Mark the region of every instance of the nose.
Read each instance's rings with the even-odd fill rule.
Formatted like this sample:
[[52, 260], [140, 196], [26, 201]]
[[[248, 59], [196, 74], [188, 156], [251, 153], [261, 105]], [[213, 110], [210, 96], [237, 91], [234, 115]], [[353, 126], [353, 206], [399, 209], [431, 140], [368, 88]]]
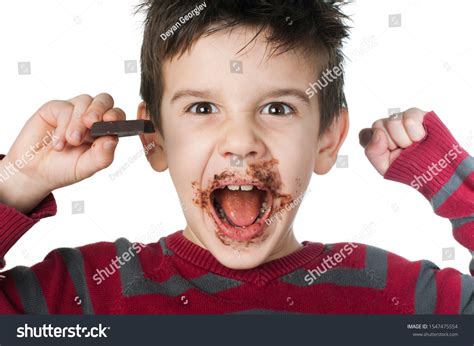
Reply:
[[218, 151], [221, 156], [228, 161], [231, 166], [242, 166], [245, 160], [250, 160], [254, 161], [263, 158], [265, 154], [265, 145], [256, 132], [256, 125], [246, 119], [245, 120], [228, 122], [225, 126], [222, 137], [219, 142]]

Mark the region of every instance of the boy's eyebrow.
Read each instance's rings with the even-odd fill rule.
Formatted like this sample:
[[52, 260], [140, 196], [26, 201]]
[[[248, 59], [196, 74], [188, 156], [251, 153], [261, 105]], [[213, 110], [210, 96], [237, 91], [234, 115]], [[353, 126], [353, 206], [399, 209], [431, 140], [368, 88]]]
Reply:
[[[274, 98], [285, 96], [293, 96], [306, 103], [309, 104], [310, 102], [309, 96], [301, 90], [292, 88], [285, 89], [277, 89], [270, 92], [266, 94], [264, 98], [271, 98], [276, 97]], [[170, 103], [175, 103], [178, 99], [190, 96], [207, 99], [209, 99], [212, 94], [212, 92], [208, 90], [202, 90], [184, 89], [176, 92], [173, 96]]]
[[212, 93], [210, 91], [206, 90], [201, 90], [185, 89], [183, 90], [177, 91], [173, 96], [170, 102], [173, 103], [177, 101], [179, 99], [184, 97], [191, 96], [201, 98], [209, 98]]
[[265, 96], [265, 98], [269, 98], [276, 97], [274, 98], [285, 96], [291, 96], [295, 97], [304, 102], [308, 104], [310, 103], [310, 99], [308, 95], [304, 92], [298, 89], [288, 88], [290, 89], [279, 89], [272, 91]]

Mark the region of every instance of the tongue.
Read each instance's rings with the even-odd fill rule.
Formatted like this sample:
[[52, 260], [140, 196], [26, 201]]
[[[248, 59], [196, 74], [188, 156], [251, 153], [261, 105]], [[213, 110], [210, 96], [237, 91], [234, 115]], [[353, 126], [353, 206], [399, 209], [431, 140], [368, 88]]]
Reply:
[[215, 191], [215, 196], [218, 203], [219, 203], [226, 215], [228, 220], [232, 222], [236, 226], [248, 226], [254, 223], [259, 214], [262, 203], [263, 203], [264, 193], [255, 188], [250, 191], [246, 191], [238, 190], [234, 191], [224, 188]]

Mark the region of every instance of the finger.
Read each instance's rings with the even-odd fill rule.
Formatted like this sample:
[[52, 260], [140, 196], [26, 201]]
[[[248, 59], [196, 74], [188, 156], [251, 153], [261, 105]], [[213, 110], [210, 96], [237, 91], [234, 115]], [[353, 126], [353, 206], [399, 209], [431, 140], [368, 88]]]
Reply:
[[412, 145], [413, 143], [404, 127], [403, 112], [399, 117], [386, 119], [384, 122], [390, 136], [396, 145], [400, 148], [406, 148]]
[[[57, 120], [57, 126], [55, 130], [54, 131], [53, 142], [53, 146], [56, 151], [62, 151], [65, 146], [66, 142], [66, 133], [69, 122], [70, 116], [60, 116]], [[71, 111], [68, 113], [71, 114], [73, 106], [71, 104]]]
[[421, 140], [425, 137], [427, 133], [423, 125], [424, 116], [428, 113], [418, 108], [411, 108], [405, 112], [404, 121], [404, 125], [406, 130], [412, 141], [417, 142]]
[[409, 137], [410, 137], [413, 142], [418, 142], [424, 138], [426, 134], [426, 132], [423, 126], [422, 122], [418, 122], [415, 120], [411, 118], [407, 118], [404, 122], [405, 128]]
[[86, 111], [83, 120], [86, 126], [90, 129], [93, 123], [103, 120], [103, 115], [109, 110], [113, 108], [114, 102], [112, 96], [106, 93], [101, 93], [96, 96], [93, 100], [89, 107]]
[[393, 140], [391, 139], [389, 134], [386, 128], [385, 127], [385, 122], [384, 124], [385, 119], [380, 119], [373, 123], [372, 128], [381, 130], [385, 133], [387, 140], [388, 146], [390, 150], [394, 150], [398, 147], [397, 146]]
[[76, 177], [80, 180], [86, 179], [101, 170], [109, 166], [113, 161], [116, 147], [118, 143], [118, 138], [115, 136], [105, 136], [97, 138], [89, 149], [81, 155], [77, 163], [76, 170]]
[[[55, 150], [60, 151], [64, 148], [66, 140], [66, 132], [74, 106], [70, 102], [61, 100], [53, 100], [46, 103], [38, 109], [37, 113], [42, 120], [48, 124], [54, 130], [53, 143]], [[31, 119], [36, 124], [35, 116]]]
[[[124, 111], [122, 109], [118, 108], [112, 108], [105, 113], [102, 118], [103, 118], [102, 121], [113, 121], [126, 120], [126, 115]], [[84, 143], [92, 144], [95, 140], [95, 138], [91, 137], [90, 132], [90, 130], [88, 129], [85, 136], [83, 140], [83, 144]]]
[[384, 131], [380, 129], [375, 129], [372, 139], [365, 149], [365, 154], [371, 163], [378, 172], [382, 175], [384, 175], [390, 165], [389, 161], [390, 157], [390, 152], [387, 135]]
[[102, 121], [113, 121], [126, 120], [126, 115], [124, 111], [120, 108], [113, 108], [109, 110], [104, 114]]
[[82, 117], [84, 113], [88, 108], [92, 101], [92, 97], [88, 95], [80, 95], [69, 100], [74, 106], [74, 109], [69, 122], [66, 133], [66, 139], [68, 143], [74, 146], [78, 146], [82, 144], [87, 129], [82, 120]]

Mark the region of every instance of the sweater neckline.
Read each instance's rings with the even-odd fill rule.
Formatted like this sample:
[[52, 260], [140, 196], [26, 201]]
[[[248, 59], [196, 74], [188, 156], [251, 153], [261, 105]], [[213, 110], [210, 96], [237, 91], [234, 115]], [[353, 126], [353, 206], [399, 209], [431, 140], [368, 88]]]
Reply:
[[303, 247], [287, 255], [265, 263], [255, 268], [240, 270], [228, 268], [223, 265], [207, 250], [199, 246], [186, 238], [183, 234], [183, 229], [167, 236], [165, 240], [167, 247], [177, 256], [186, 262], [199, 267], [205, 270], [222, 276], [252, 283], [258, 286], [264, 286], [269, 282], [276, 278], [292, 272], [302, 267], [308, 262], [317, 258], [324, 251], [324, 244], [307, 241], [302, 242]]

